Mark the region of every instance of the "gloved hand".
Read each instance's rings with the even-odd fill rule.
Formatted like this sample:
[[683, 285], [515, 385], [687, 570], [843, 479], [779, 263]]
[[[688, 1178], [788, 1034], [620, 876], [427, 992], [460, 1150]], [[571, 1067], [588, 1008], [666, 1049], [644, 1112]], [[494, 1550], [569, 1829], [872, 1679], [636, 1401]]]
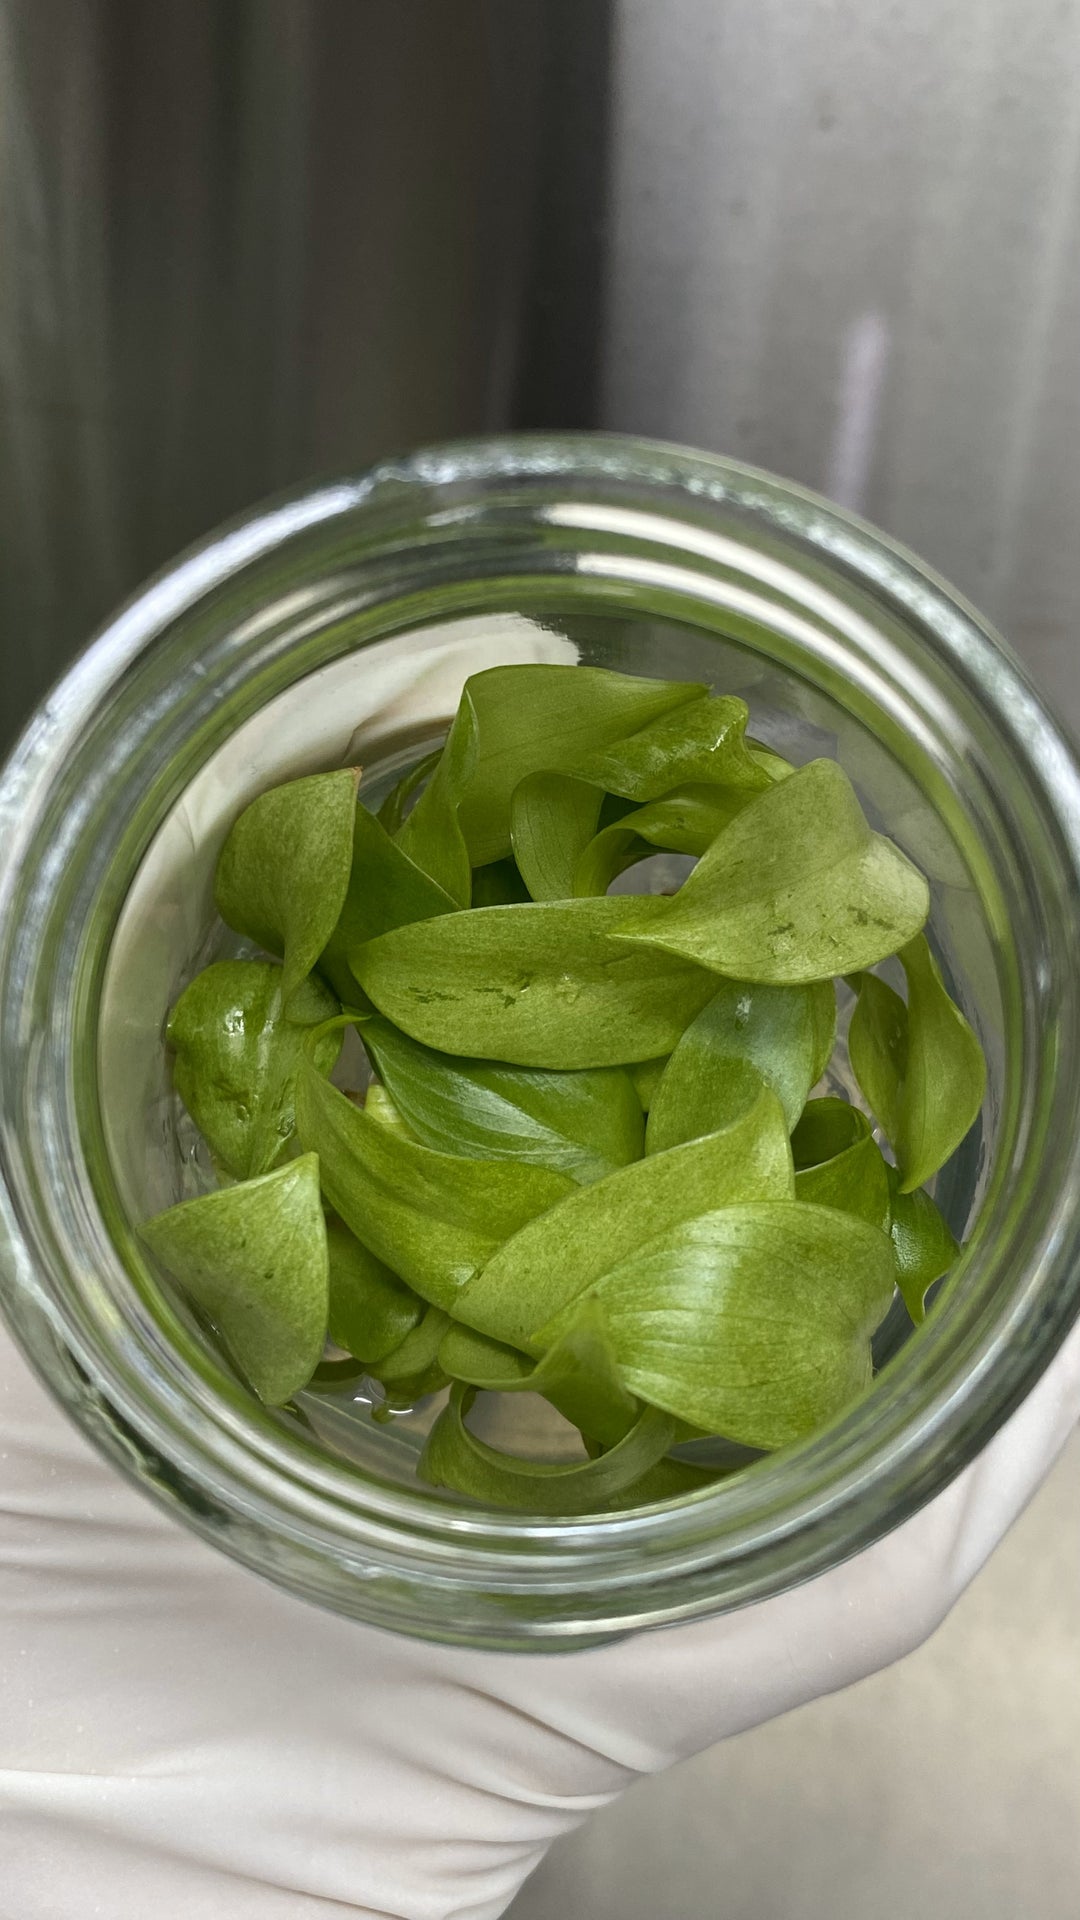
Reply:
[[483, 1920], [501, 1913], [551, 1841], [636, 1778], [893, 1661], [926, 1638], [955, 1601], [1042, 1479], [1080, 1411], [1080, 1327], [1029, 1398], [974, 1464], [929, 1506], [863, 1554], [803, 1587], [736, 1613], [582, 1653], [525, 1656], [476, 1653], [409, 1642], [320, 1612], [258, 1580], [179, 1527], [105, 1465], [46, 1396], [2, 1331], [0, 1343], [0, 1917], [11, 1920], [328, 1920], [331, 1915]]

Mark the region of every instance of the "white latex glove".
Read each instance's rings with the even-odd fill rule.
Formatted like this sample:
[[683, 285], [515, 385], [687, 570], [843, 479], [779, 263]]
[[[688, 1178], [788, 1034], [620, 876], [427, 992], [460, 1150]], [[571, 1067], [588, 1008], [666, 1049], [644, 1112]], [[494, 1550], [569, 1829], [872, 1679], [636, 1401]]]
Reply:
[[775, 1599], [702, 1624], [646, 1634], [592, 1652], [527, 1656], [481, 1654], [409, 1642], [320, 1612], [276, 1590], [189, 1535], [107, 1467], [49, 1400], [0, 1331], [0, 1916], [11, 1920], [330, 1920], [331, 1914], [486, 1920], [501, 1913], [551, 1840], [636, 1778], [895, 1660], [931, 1633], [1031, 1496], [1080, 1412], [1080, 1328], [1040, 1384], [981, 1457], [930, 1506], [850, 1563]]

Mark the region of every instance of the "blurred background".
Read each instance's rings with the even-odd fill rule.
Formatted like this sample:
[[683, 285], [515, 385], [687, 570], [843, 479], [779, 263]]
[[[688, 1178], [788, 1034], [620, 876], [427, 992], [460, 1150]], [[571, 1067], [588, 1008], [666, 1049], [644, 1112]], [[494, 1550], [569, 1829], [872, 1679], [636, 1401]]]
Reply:
[[[509, 427], [605, 426], [686, 441], [777, 470], [858, 510], [922, 553], [1007, 632], [1066, 719], [1080, 726], [1080, 0], [515, 0], [0, 0], [0, 732], [3, 742], [112, 607], [179, 548], [268, 493], [432, 439]], [[645, 1786], [554, 1854], [514, 1909], [520, 1920], [826, 1919], [1075, 1918], [1080, 1868], [1080, 1449], [1076, 1446], [947, 1629], [915, 1661]]]

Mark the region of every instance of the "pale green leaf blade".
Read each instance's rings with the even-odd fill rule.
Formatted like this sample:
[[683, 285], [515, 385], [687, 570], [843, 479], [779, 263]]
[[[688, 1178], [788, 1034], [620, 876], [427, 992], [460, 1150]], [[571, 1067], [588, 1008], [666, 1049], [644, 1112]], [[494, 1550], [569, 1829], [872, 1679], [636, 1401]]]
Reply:
[[439, 1348], [450, 1324], [449, 1317], [444, 1310], [429, 1305], [417, 1326], [410, 1331], [393, 1351], [372, 1368], [372, 1376], [380, 1381], [386, 1390], [390, 1405], [412, 1405], [421, 1395], [435, 1391], [447, 1383], [447, 1376], [438, 1361]]
[[912, 1321], [918, 1326], [925, 1318], [925, 1297], [931, 1285], [948, 1271], [958, 1256], [960, 1248], [931, 1196], [921, 1189], [908, 1193], [901, 1192], [896, 1169], [889, 1169], [891, 1193], [891, 1234], [897, 1269], [897, 1282]]
[[390, 836], [377, 817], [361, 804], [355, 810], [349, 883], [341, 911], [320, 962], [320, 968], [342, 1000], [355, 1002], [360, 990], [349, 965], [349, 954], [365, 942], [404, 925], [457, 911], [456, 903], [447, 892], [412, 860]]
[[863, 1112], [844, 1101], [832, 1096], [809, 1103], [791, 1138], [796, 1169], [795, 1184], [797, 1199], [853, 1214], [887, 1233], [891, 1216], [889, 1171]]
[[906, 1194], [922, 1186], [951, 1156], [975, 1122], [985, 1097], [986, 1070], [983, 1052], [970, 1025], [948, 993], [925, 938], [921, 936], [900, 951], [908, 986], [908, 1046], [899, 1137], [894, 1143], [902, 1177], [900, 1190]]
[[[147, 1222], [141, 1233], [156, 1257], [220, 1331], [228, 1350], [261, 1399], [272, 1405], [281, 1404], [307, 1383], [322, 1355], [329, 1307], [327, 1246], [316, 1157], [307, 1153], [269, 1174], [177, 1205]], [[328, 1084], [308, 1068], [319, 1086]]]
[[303, 1146], [319, 1155], [323, 1190], [329, 1203], [357, 1237], [430, 1304], [452, 1311], [459, 1291], [489, 1260], [497, 1248], [531, 1218], [577, 1189], [567, 1177], [543, 1168], [440, 1154], [375, 1121], [307, 1066], [297, 1075], [296, 1126]]
[[331, 1341], [360, 1361], [374, 1365], [395, 1350], [422, 1319], [426, 1304], [340, 1221], [332, 1220], [326, 1225], [329, 1268], [329, 1330]]
[[441, 1051], [525, 1066], [564, 1069], [623, 1065], [670, 1051], [688, 1022], [717, 988], [714, 977], [689, 963], [613, 936], [612, 927], [643, 924], [667, 903], [650, 898], [612, 898], [479, 909], [397, 929], [351, 952], [354, 976], [380, 1012], [410, 1036]]
[[450, 1376], [488, 1392], [530, 1391], [543, 1395], [587, 1437], [608, 1446], [618, 1442], [640, 1414], [640, 1406], [624, 1388], [612, 1354], [604, 1309], [598, 1300], [587, 1297], [575, 1311], [562, 1335], [535, 1364], [513, 1349], [457, 1324], [449, 1327], [439, 1351], [439, 1361]]
[[782, 1104], [788, 1129], [794, 1126], [832, 1048], [836, 1018], [835, 992], [831, 981], [788, 987], [766, 986], [727, 981], [684, 1033], [671, 1056], [652, 1102], [646, 1139], [648, 1152], [655, 1152], [728, 1125], [756, 1100], [762, 1082], [772, 1088]]
[[663, 903], [663, 917], [640, 928], [627, 924], [627, 942], [655, 945], [728, 976], [764, 983], [796, 984], [829, 978], [873, 964], [907, 943], [925, 922], [929, 897], [925, 879], [892, 843], [871, 831], [848, 779], [836, 762], [817, 760], [761, 795], [724, 829], [673, 898]]
[[828, 1421], [864, 1392], [872, 1380], [870, 1339], [894, 1295], [894, 1260], [888, 1236], [858, 1218], [817, 1205], [776, 1203], [731, 1206], [692, 1218], [640, 1247], [601, 1278], [596, 1290], [606, 1309], [613, 1351], [630, 1391], [681, 1419], [749, 1446], [773, 1449], [795, 1442]]
[[[294, 1128], [292, 1088], [308, 1031], [337, 1015], [338, 1003], [314, 976], [302, 981], [290, 999], [288, 1017], [283, 1010], [282, 985], [283, 969], [276, 963], [236, 960], [215, 962], [199, 973], [182, 993], [170, 1015], [166, 1038], [174, 1053], [173, 1080], [177, 1092], [221, 1167], [239, 1181], [270, 1171], [287, 1150]], [[339, 1054], [341, 1035], [333, 1031], [315, 1039], [312, 1057], [317, 1071], [329, 1075]]]
[[749, 790], [689, 785], [677, 789], [658, 800], [632, 810], [597, 833], [580, 854], [575, 865], [572, 891], [577, 898], [603, 895], [618, 874], [658, 849], [700, 857], [728, 824], [752, 801], [755, 792]]
[[641, 1156], [643, 1137], [642, 1111], [629, 1075], [621, 1068], [561, 1072], [518, 1068], [445, 1054], [416, 1042], [377, 1015], [362, 1021], [362, 1036], [374, 1065], [397, 1108], [416, 1137], [431, 1148], [481, 1159], [512, 1159], [519, 1163], [552, 1167], [582, 1182], [596, 1179]]
[[364, 1113], [374, 1121], [407, 1139], [415, 1141], [417, 1137], [395, 1104], [386, 1088], [378, 1082], [372, 1082], [367, 1088], [363, 1102]]
[[603, 796], [603, 789], [568, 775], [543, 771], [529, 776], [515, 787], [511, 802], [511, 836], [516, 861], [534, 901], [567, 900], [575, 894], [574, 875], [579, 856], [595, 837]]
[[910, 1192], [925, 1183], [950, 1158], [977, 1118], [985, 1093], [986, 1064], [977, 1038], [946, 990], [924, 936], [917, 937], [899, 953], [908, 983], [908, 1006], [886, 984], [868, 974], [857, 981], [858, 999], [852, 1018], [848, 1044], [852, 1066], [861, 1089], [893, 1145], [901, 1175], [901, 1191]]
[[638, 1098], [644, 1113], [648, 1115], [659, 1084], [671, 1055], [664, 1055], [651, 1060], [633, 1064], [628, 1069]]
[[439, 746], [407, 770], [392, 787], [377, 810], [377, 818], [390, 836], [395, 835], [402, 825], [409, 809], [409, 803], [417, 791], [429, 778], [441, 759], [443, 747]]
[[464, 1421], [474, 1390], [457, 1386], [452, 1389], [450, 1403], [431, 1429], [417, 1470], [432, 1485], [448, 1487], [486, 1505], [534, 1513], [576, 1515], [605, 1511], [612, 1499], [636, 1481], [666, 1452], [674, 1437], [675, 1423], [647, 1408], [619, 1444], [596, 1459], [568, 1466], [550, 1465], [499, 1452], [472, 1435]]
[[752, 1200], [793, 1198], [794, 1177], [784, 1116], [774, 1095], [764, 1089], [755, 1107], [729, 1129], [643, 1159], [572, 1195], [520, 1230], [458, 1294], [453, 1313], [463, 1323], [522, 1350], [540, 1354], [563, 1329], [551, 1323], [610, 1266], [631, 1255], [642, 1242], [709, 1208]]
[[852, 1071], [867, 1102], [894, 1147], [902, 1125], [902, 1088], [906, 1076], [908, 1041], [908, 1016], [904, 1001], [888, 984], [872, 974], [863, 974], [854, 981], [858, 996], [849, 1027], [848, 1048]]
[[477, 721], [477, 754], [459, 815], [474, 866], [499, 859], [511, 851], [510, 797], [521, 779], [541, 771], [575, 773], [584, 755], [607, 745], [707, 691], [700, 685], [637, 678], [591, 667], [526, 662], [515, 666], [493, 668], [472, 676], [465, 686]]
[[675, 787], [690, 783], [760, 791], [769, 785], [768, 776], [751, 757], [744, 737], [749, 710], [738, 697], [706, 695], [680, 704], [676, 709], [650, 720], [644, 727], [584, 756], [576, 769], [584, 777], [621, 796], [644, 802], [658, 799]]
[[432, 877], [460, 908], [468, 908], [471, 896], [471, 860], [460, 818], [461, 802], [476, 762], [478, 737], [476, 717], [466, 688], [441, 755], [424, 791], [397, 831], [396, 842], [412, 861]]
[[283, 958], [283, 991], [286, 1001], [318, 961], [338, 922], [349, 883], [358, 770], [350, 769], [290, 781], [259, 796], [245, 808], [229, 832], [217, 863], [214, 900], [226, 924]]

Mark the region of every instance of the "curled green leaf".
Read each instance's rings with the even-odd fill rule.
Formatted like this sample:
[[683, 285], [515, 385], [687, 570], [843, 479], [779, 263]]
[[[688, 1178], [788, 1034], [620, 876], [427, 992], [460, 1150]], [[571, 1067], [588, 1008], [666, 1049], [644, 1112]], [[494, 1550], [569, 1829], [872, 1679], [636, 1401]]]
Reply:
[[643, 1133], [641, 1109], [630, 1076], [620, 1067], [566, 1072], [517, 1068], [440, 1053], [408, 1037], [378, 1015], [363, 1020], [364, 1043], [395, 1105], [416, 1137], [432, 1148], [482, 1159], [503, 1159], [555, 1168], [582, 1182], [597, 1179], [640, 1156]]
[[440, 761], [444, 748], [440, 745], [409, 768], [396, 782], [377, 809], [377, 818], [390, 837], [395, 835], [403, 824], [411, 801], [419, 788], [427, 781]]
[[343, 1001], [355, 1003], [360, 991], [349, 965], [350, 954], [363, 943], [398, 927], [456, 911], [456, 904], [449, 894], [393, 840], [379, 820], [361, 804], [354, 809], [351, 859], [347, 890], [339, 915], [321, 956], [320, 969]]
[[[182, 993], [170, 1015], [166, 1038], [174, 1052], [173, 1079], [177, 1093], [221, 1166], [236, 1179], [245, 1180], [271, 1170], [287, 1152], [294, 1131], [293, 1082], [304, 1051], [305, 1034], [337, 1014], [337, 1002], [314, 976], [302, 981], [290, 999], [287, 1017], [283, 1008], [283, 968], [271, 962], [236, 960], [215, 962], [199, 973]], [[340, 1051], [340, 1034], [329, 1032], [315, 1038], [311, 1057], [318, 1073], [330, 1074]]]
[[471, 860], [460, 818], [461, 801], [475, 766], [478, 747], [477, 719], [466, 688], [444, 746], [426, 787], [396, 833], [396, 843], [423, 871], [430, 875], [461, 909], [469, 906], [471, 895]]
[[499, 859], [511, 851], [511, 796], [520, 781], [537, 772], [576, 773], [584, 756], [644, 727], [649, 722], [706, 692], [705, 687], [688, 683], [648, 680], [590, 667], [538, 663], [488, 669], [468, 679], [463, 697], [469, 701], [476, 721], [477, 753], [460, 809], [460, 819], [474, 866]]
[[438, 1361], [439, 1348], [450, 1323], [447, 1313], [430, 1305], [419, 1324], [408, 1333], [394, 1350], [370, 1370], [384, 1387], [389, 1407], [410, 1407], [425, 1394], [437, 1391], [448, 1382], [448, 1377]]
[[674, 1423], [651, 1409], [644, 1410], [626, 1436], [609, 1451], [581, 1464], [551, 1465], [502, 1453], [472, 1435], [464, 1421], [476, 1392], [473, 1388], [457, 1385], [452, 1388], [450, 1402], [433, 1427], [421, 1456], [418, 1473], [431, 1484], [450, 1488], [484, 1504], [540, 1514], [581, 1515], [601, 1511], [664, 1456], [674, 1437]]
[[768, 776], [750, 755], [744, 736], [749, 709], [738, 697], [706, 695], [684, 702], [614, 742], [594, 748], [579, 761], [575, 771], [609, 791], [640, 802], [655, 801], [675, 787], [690, 783], [760, 791], [769, 786]]
[[565, 1069], [622, 1065], [670, 1051], [687, 1023], [717, 988], [714, 977], [687, 962], [614, 936], [612, 928], [650, 924], [666, 903], [653, 898], [612, 898], [488, 908], [400, 928], [351, 952], [352, 973], [379, 1011], [410, 1036], [441, 1051], [521, 1065]]
[[360, 1361], [373, 1365], [391, 1354], [421, 1321], [426, 1304], [340, 1221], [331, 1220], [326, 1229], [329, 1266], [329, 1335], [335, 1344]]
[[540, 772], [528, 776], [514, 789], [511, 805], [511, 833], [515, 858], [534, 901], [567, 900], [575, 893], [574, 876], [578, 858], [595, 838], [603, 796], [602, 788], [562, 773]]
[[215, 901], [226, 924], [283, 958], [282, 990], [285, 1002], [316, 965], [337, 924], [348, 890], [359, 771], [354, 769], [300, 778], [265, 792], [246, 807], [232, 827], [219, 857], [215, 880]]
[[948, 1160], [969, 1131], [980, 1110], [985, 1092], [985, 1060], [975, 1034], [946, 990], [925, 938], [919, 935], [899, 952], [908, 984], [908, 1005], [884, 982], [871, 975], [861, 976], [849, 1034], [850, 1058], [858, 1083], [894, 1148], [901, 1175], [900, 1191], [906, 1194], [923, 1185]]
[[959, 1253], [959, 1246], [931, 1196], [922, 1189], [906, 1193], [901, 1190], [896, 1169], [888, 1168], [891, 1196], [891, 1216], [890, 1229], [896, 1264], [898, 1285], [913, 1323], [920, 1324], [925, 1318], [925, 1297], [931, 1285], [949, 1270]]
[[618, 874], [659, 850], [701, 856], [717, 836], [754, 798], [754, 790], [686, 785], [658, 800], [622, 815], [617, 821], [603, 827], [581, 852], [574, 866], [572, 892], [577, 898], [604, 895]]
[[660, 948], [725, 975], [761, 983], [796, 984], [822, 980], [874, 964], [912, 939], [926, 919], [929, 897], [925, 879], [893, 844], [870, 829], [849, 780], [837, 763], [818, 759], [762, 794], [722, 831], [672, 900], [662, 902], [663, 915], [640, 926], [627, 921], [627, 943]]
[[847, 1102], [832, 1096], [810, 1102], [792, 1135], [796, 1198], [856, 1215], [883, 1231], [888, 1231], [891, 1216], [889, 1172], [865, 1115]]
[[449, 1376], [486, 1391], [503, 1392], [531, 1391], [542, 1395], [589, 1439], [609, 1446], [621, 1439], [641, 1412], [634, 1398], [626, 1391], [613, 1358], [604, 1310], [599, 1300], [585, 1299], [569, 1320], [565, 1330], [535, 1365], [515, 1350], [460, 1325], [450, 1326], [439, 1350], [440, 1362]]
[[693, 1215], [718, 1206], [754, 1200], [793, 1198], [794, 1180], [787, 1132], [779, 1102], [763, 1088], [756, 1105], [730, 1128], [643, 1159], [586, 1188], [574, 1192], [523, 1227], [495, 1251], [486, 1266], [457, 1294], [453, 1311], [461, 1322], [519, 1349], [540, 1355], [564, 1329], [553, 1318], [575, 1301], [611, 1265], [631, 1255], [642, 1242], [671, 1229]]
[[358, 1238], [429, 1303], [452, 1311], [460, 1289], [490, 1258], [495, 1249], [529, 1219], [577, 1189], [567, 1177], [544, 1168], [472, 1159], [435, 1152], [376, 1122], [305, 1064], [296, 1081], [296, 1124], [303, 1145], [319, 1156], [323, 1189], [330, 1204]]
[[666, 1068], [670, 1055], [665, 1055], [651, 1060], [633, 1064], [628, 1069], [638, 1098], [644, 1113], [648, 1114], [661, 1078]]
[[686, 1220], [647, 1241], [596, 1279], [594, 1291], [606, 1309], [612, 1351], [629, 1390], [680, 1419], [753, 1447], [775, 1449], [796, 1441], [831, 1419], [870, 1386], [870, 1337], [887, 1310], [894, 1291], [894, 1258], [887, 1234], [851, 1215], [813, 1204], [780, 1202], [727, 1206]]
[[[317, 1160], [310, 1152], [261, 1177], [176, 1205], [148, 1222], [141, 1231], [149, 1247], [190, 1298], [218, 1327], [228, 1350], [261, 1399], [273, 1406], [285, 1402], [309, 1380], [322, 1355], [328, 1319], [328, 1257]], [[307, 1067], [320, 1086], [328, 1084]]]
[[794, 1126], [833, 1049], [836, 1024], [836, 1002], [832, 981], [780, 988], [727, 981], [685, 1031], [672, 1054], [652, 1101], [646, 1138], [647, 1151], [652, 1153], [728, 1125], [756, 1100], [763, 1081], [780, 1099], [788, 1128]]

